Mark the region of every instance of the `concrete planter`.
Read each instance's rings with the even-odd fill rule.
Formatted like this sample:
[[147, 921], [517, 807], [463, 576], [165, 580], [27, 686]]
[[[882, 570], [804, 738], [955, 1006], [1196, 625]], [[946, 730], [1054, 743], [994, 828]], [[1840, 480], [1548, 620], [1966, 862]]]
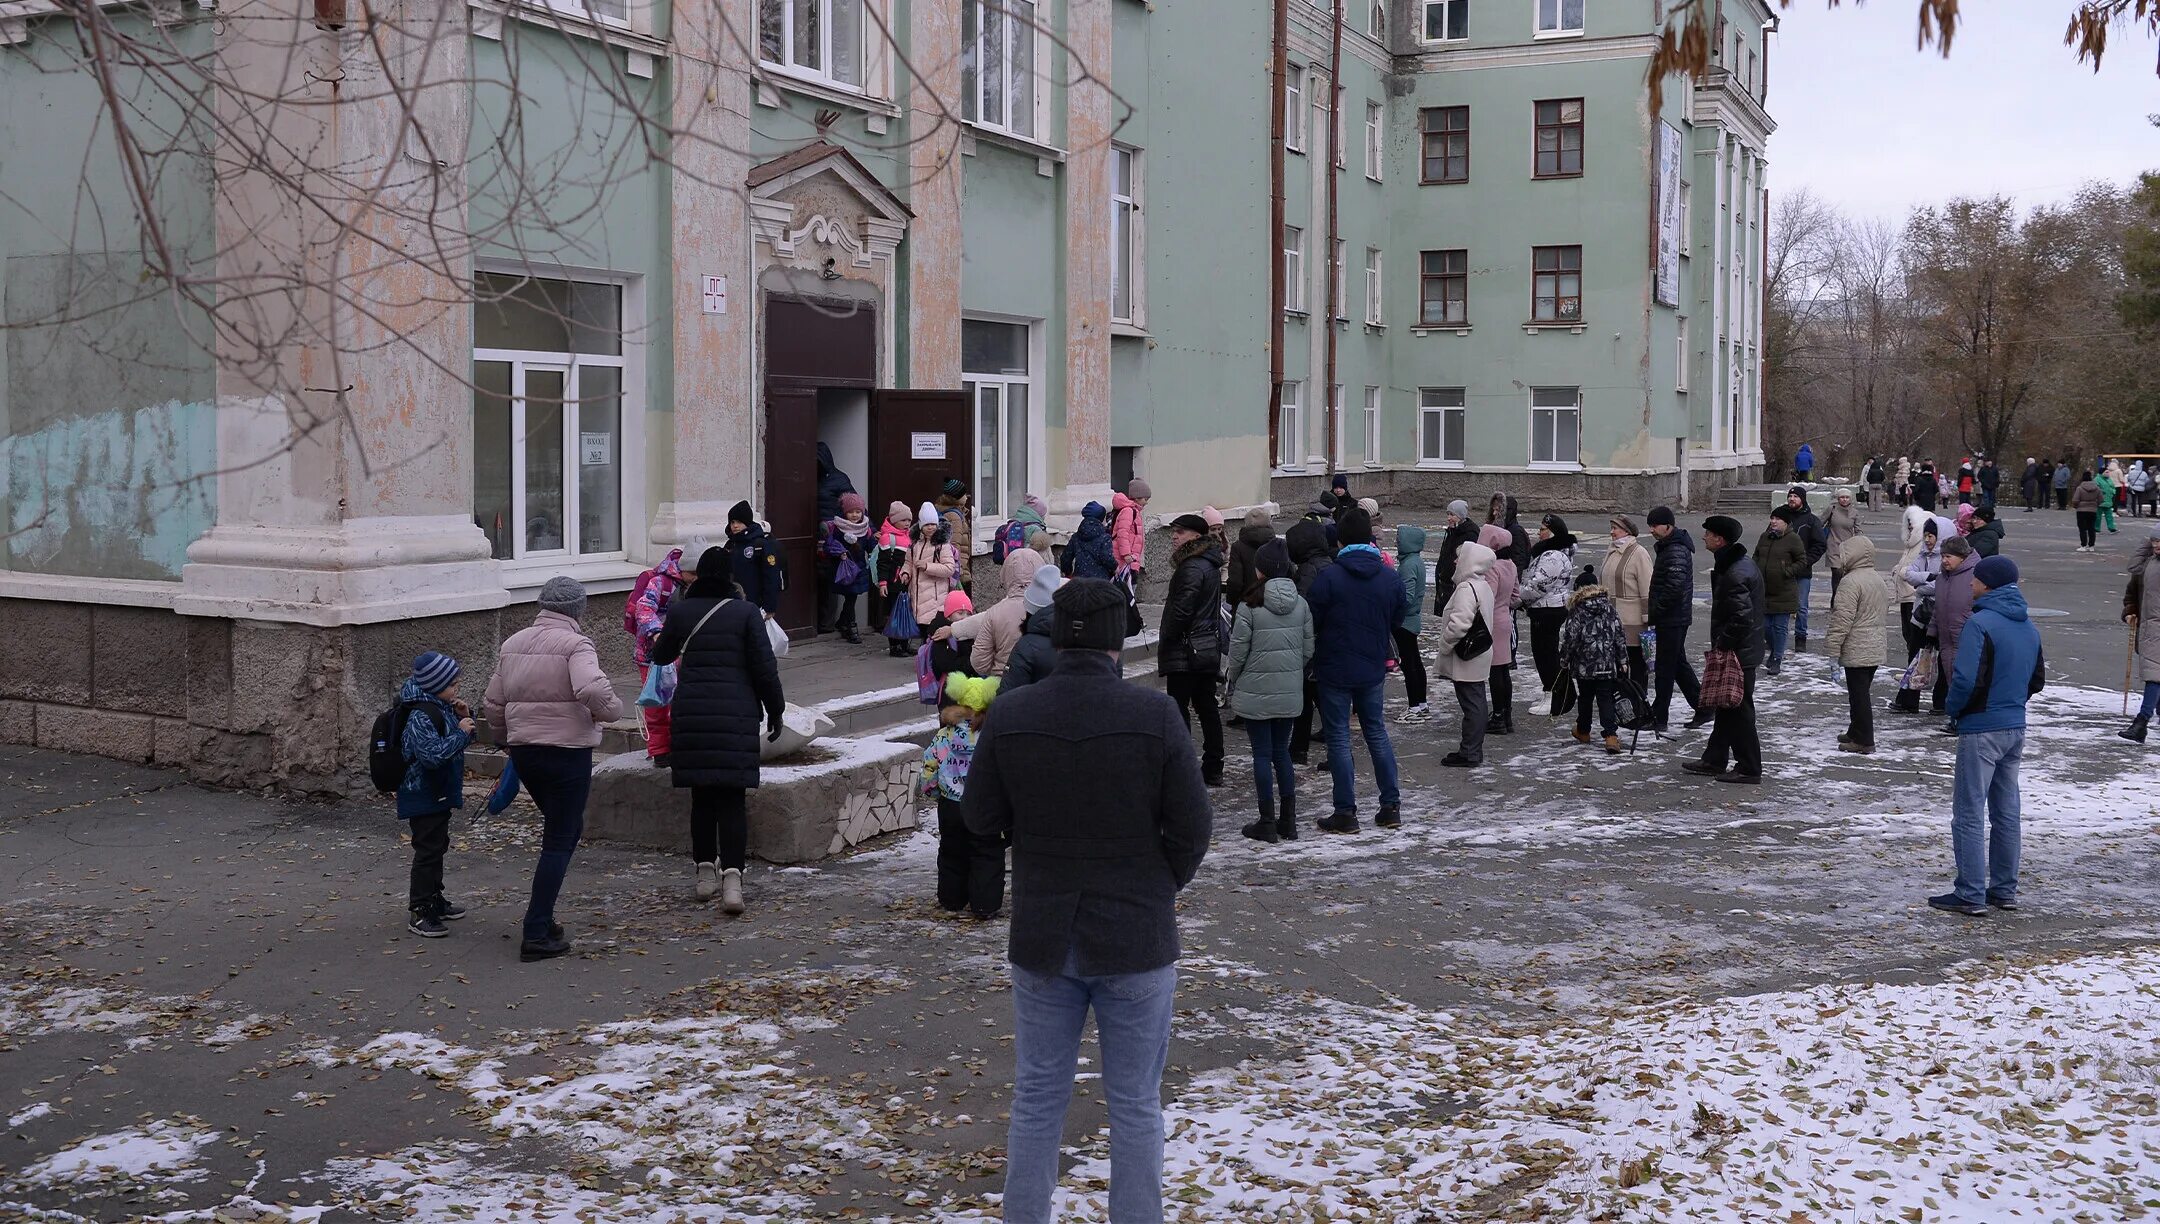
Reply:
[[[914, 786], [920, 772], [920, 746], [903, 741], [878, 739], [822, 740], [805, 751], [813, 758], [801, 764], [765, 764], [759, 788], [748, 792], [749, 855], [764, 862], [786, 864], [819, 861], [877, 836], [917, 827], [920, 808]], [[585, 836], [688, 854], [690, 791], [672, 787], [670, 771], [653, 767], [641, 751], [615, 755], [595, 765], [586, 817]]]

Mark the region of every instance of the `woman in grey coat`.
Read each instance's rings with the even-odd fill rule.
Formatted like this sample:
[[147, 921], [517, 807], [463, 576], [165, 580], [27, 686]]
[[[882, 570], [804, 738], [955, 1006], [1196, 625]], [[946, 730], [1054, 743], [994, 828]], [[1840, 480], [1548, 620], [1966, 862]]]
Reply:
[[2148, 724], [2160, 706], [2160, 525], [2156, 525], [2129, 567], [2129, 577], [2123, 601], [2122, 618], [2134, 635], [2139, 677], [2143, 682], [2143, 694], [2138, 713], [2129, 726], [2117, 733], [2123, 738], [2142, 743], [2146, 737]]
[[1833, 599], [1844, 574], [1837, 561], [1841, 548], [1846, 541], [1862, 534], [1865, 526], [1857, 508], [1853, 489], [1838, 489], [1832, 506], [1825, 517], [1825, 553], [1830, 562]]
[[1294, 778], [1290, 738], [1305, 701], [1305, 674], [1315, 652], [1314, 620], [1292, 577], [1294, 571], [1285, 542], [1273, 541], [1259, 549], [1255, 558], [1256, 579], [1242, 595], [1235, 613], [1227, 665], [1231, 709], [1245, 724], [1252, 746], [1260, 818], [1242, 828], [1246, 837], [1269, 843], [1296, 838]]

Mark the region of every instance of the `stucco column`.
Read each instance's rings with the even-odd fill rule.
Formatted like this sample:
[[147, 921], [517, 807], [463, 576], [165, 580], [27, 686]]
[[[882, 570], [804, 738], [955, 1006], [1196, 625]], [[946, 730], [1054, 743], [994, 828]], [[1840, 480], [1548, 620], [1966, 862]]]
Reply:
[[956, 0], [918, 0], [910, 5], [909, 54], [912, 69], [907, 126], [910, 168], [906, 199], [914, 215], [907, 233], [909, 288], [908, 292], [909, 386], [923, 389], [949, 389], [961, 386], [961, 331], [963, 174], [960, 150], [963, 129], [960, 78], [960, 3]]
[[[679, 133], [671, 143], [672, 260], [653, 297], [673, 320], [674, 360], [673, 428], [666, 454], [653, 465], [671, 473], [671, 496], [660, 504], [650, 533], [655, 560], [670, 548], [724, 537], [727, 508], [755, 495], [760, 446], [756, 301], [750, 258], [752, 236], [746, 182], [750, 168], [752, 76], [742, 29], [730, 27], [719, 6], [694, 4], [675, 7], [672, 114]], [[727, 278], [725, 313], [707, 313], [702, 291], [705, 276]]]
[[[228, 302], [217, 330], [217, 523], [190, 547], [175, 608], [182, 613], [325, 625], [363, 623], [499, 607], [508, 600], [485, 534], [472, 520], [471, 313], [466, 251], [441, 238], [466, 232], [464, 158], [470, 118], [466, 15], [452, 10], [436, 30], [407, 13], [381, 28], [321, 32], [270, 0], [234, 0], [219, 9], [218, 68], [240, 87], [217, 91], [221, 170], [214, 186], [219, 269]], [[264, 106], [249, 90], [306, 104]], [[413, 153], [428, 148], [452, 151], [437, 161]]]
[[1072, 84], [1067, 91], [1067, 162], [1065, 172], [1067, 228], [1066, 305], [1065, 471], [1050, 493], [1053, 511], [1076, 514], [1089, 500], [1109, 501], [1111, 410], [1110, 304], [1112, 273], [1110, 213], [1112, 110], [1112, 0], [1070, 0], [1067, 11], [1067, 40], [1071, 57], [1064, 75]]

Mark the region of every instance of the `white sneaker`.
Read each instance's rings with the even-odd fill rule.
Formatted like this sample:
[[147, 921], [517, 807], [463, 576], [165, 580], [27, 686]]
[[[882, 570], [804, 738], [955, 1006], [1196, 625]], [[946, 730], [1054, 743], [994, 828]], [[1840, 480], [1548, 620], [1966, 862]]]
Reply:
[[1422, 720], [1430, 717], [1430, 706], [1426, 702], [1406, 708], [1404, 715], [1404, 720]]
[[745, 908], [741, 885], [741, 868], [728, 868], [721, 873], [721, 887], [722, 899], [720, 905], [722, 912], [731, 916], [743, 914]]
[[697, 862], [695, 866], [695, 894], [700, 900], [709, 899], [717, 893], [720, 887], [718, 870], [714, 862]]

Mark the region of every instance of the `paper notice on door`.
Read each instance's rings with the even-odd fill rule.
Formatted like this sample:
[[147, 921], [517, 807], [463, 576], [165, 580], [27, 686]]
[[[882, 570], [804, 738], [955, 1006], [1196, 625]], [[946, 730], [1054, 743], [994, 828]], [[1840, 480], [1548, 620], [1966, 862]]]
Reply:
[[612, 464], [613, 434], [606, 432], [580, 432], [580, 446], [581, 466], [608, 466]]
[[947, 458], [947, 434], [943, 432], [913, 432], [911, 436], [911, 452], [910, 456], [912, 460], [943, 460]]

